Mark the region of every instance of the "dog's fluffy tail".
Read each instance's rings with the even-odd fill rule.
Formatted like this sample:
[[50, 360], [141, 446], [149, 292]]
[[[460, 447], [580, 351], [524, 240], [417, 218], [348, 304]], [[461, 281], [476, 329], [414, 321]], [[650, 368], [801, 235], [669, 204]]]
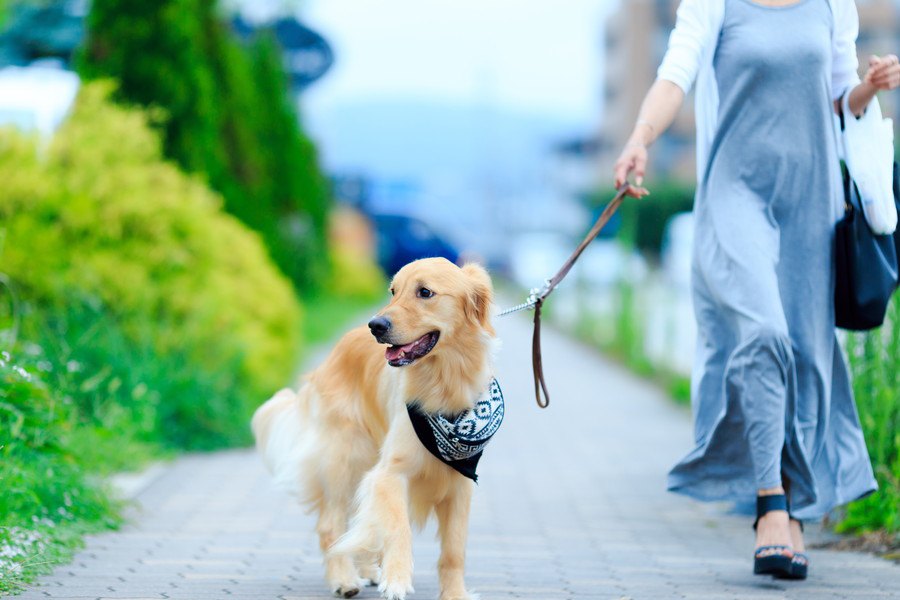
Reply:
[[292, 494], [300, 494], [300, 490], [304, 437], [304, 389], [299, 394], [290, 389], [285, 388], [276, 393], [273, 397], [257, 409], [252, 418], [251, 426], [256, 442], [257, 448], [273, 477], [275, 486]]

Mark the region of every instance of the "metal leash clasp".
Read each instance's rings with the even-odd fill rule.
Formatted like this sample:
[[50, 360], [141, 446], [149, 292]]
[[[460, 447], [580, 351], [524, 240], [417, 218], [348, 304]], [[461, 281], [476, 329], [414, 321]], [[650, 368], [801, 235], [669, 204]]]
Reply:
[[504, 310], [496, 315], [500, 317], [527, 309], [532, 310], [544, 295], [550, 290], [551, 279], [546, 279], [542, 287], [535, 287], [530, 289], [529, 294], [525, 302]]

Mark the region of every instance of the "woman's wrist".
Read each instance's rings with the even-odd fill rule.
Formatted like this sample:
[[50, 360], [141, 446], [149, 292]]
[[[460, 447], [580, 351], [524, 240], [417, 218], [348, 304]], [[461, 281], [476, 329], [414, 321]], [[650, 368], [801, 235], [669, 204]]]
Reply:
[[858, 117], [862, 116], [871, 100], [877, 95], [878, 88], [870, 83], [863, 81], [849, 92], [848, 105], [852, 113]]
[[641, 146], [645, 148], [649, 147], [655, 139], [655, 127], [648, 121], [644, 119], [638, 119], [626, 145]]

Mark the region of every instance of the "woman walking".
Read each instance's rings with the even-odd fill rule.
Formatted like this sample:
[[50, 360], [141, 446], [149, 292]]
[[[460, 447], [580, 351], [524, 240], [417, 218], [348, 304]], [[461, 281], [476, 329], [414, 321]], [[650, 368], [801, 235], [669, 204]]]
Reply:
[[820, 518], [834, 507], [873, 492], [876, 486], [856, 411], [845, 363], [835, 337], [833, 300], [834, 280], [833, 227], [842, 211], [840, 172], [832, 116], [844, 93], [854, 114], [860, 115], [878, 90], [894, 89], [900, 82], [900, 67], [896, 56], [871, 57], [864, 80], [859, 79], [855, 44], [859, 20], [853, 0], [683, 0], [657, 79], [644, 100], [636, 126], [614, 169], [617, 187], [632, 173], [640, 186], [647, 166], [648, 147], [672, 122], [692, 84], [696, 83], [698, 166], [692, 284], [699, 339], [692, 385], [696, 447], [670, 472], [668, 489], [703, 500], [757, 501], [755, 572], [781, 577], [806, 578], [808, 559], [804, 552], [801, 519]]

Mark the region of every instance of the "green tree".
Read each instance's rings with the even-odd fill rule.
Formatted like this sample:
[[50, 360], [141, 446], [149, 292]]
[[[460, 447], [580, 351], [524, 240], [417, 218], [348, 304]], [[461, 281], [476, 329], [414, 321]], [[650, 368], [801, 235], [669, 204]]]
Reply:
[[258, 134], [255, 115], [260, 109], [260, 95], [255, 88], [253, 69], [249, 54], [227, 29], [214, 12], [215, 0], [199, 0], [202, 8], [203, 49], [217, 85], [217, 136], [222, 148], [226, 168], [211, 178], [211, 185], [224, 196], [227, 210], [264, 236], [273, 255], [278, 255], [279, 243], [277, 236], [277, 215], [271, 202], [271, 190], [266, 155], [269, 151]]
[[79, 71], [86, 79], [113, 78], [118, 81], [118, 98], [143, 105], [161, 108], [165, 113], [163, 123], [165, 153], [188, 171], [205, 173], [211, 181], [219, 180], [224, 163], [218, 140], [216, 106], [215, 102], [216, 82], [204, 52], [199, 0], [158, 0], [154, 2], [135, 2], [128, 0], [93, 0], [87, 20], [88, 35], [79, 63]]
[[270, 181], [273, 206], [278, 214], [283, 257], [276, 260], [294, 281], [320, 281], [326, 269], [326, 248], [325, 231], [330, 196], [326, 181], [320, 170], [315, 146], [301, 131], [295, 105], [288, 91], [287, 78], [282, 66], [281, 51], [272, 35], [264, 31], [252, 44], [253, 64], [256, 91], [259, 96], [260, 109], [257, 113], [257, 132], [261, 144], [268, 148], [266, 170]]
[[81, 74], [87, 79], [111, 77], [119, 81], [118, 99], [160, 109], [166, 155], [188, 171], [203, 174], [213, 189], [223, 194], [226, 209], [261, 234], [274, 261], [301, 292], [315, 291], [327, 275], [326, 219], [329, 206], [329, 191], [319, 167], [313, 143], [303, 135], [283, 67], [280, 49], [272, 36], [264, 33], [246, 47], [237, 40], [217, 13], [215, 0], [164, 0], [154, 3], [136, 3], [123, 0], [94, 0], [88, 20], [88, 39], [79, 61]]

